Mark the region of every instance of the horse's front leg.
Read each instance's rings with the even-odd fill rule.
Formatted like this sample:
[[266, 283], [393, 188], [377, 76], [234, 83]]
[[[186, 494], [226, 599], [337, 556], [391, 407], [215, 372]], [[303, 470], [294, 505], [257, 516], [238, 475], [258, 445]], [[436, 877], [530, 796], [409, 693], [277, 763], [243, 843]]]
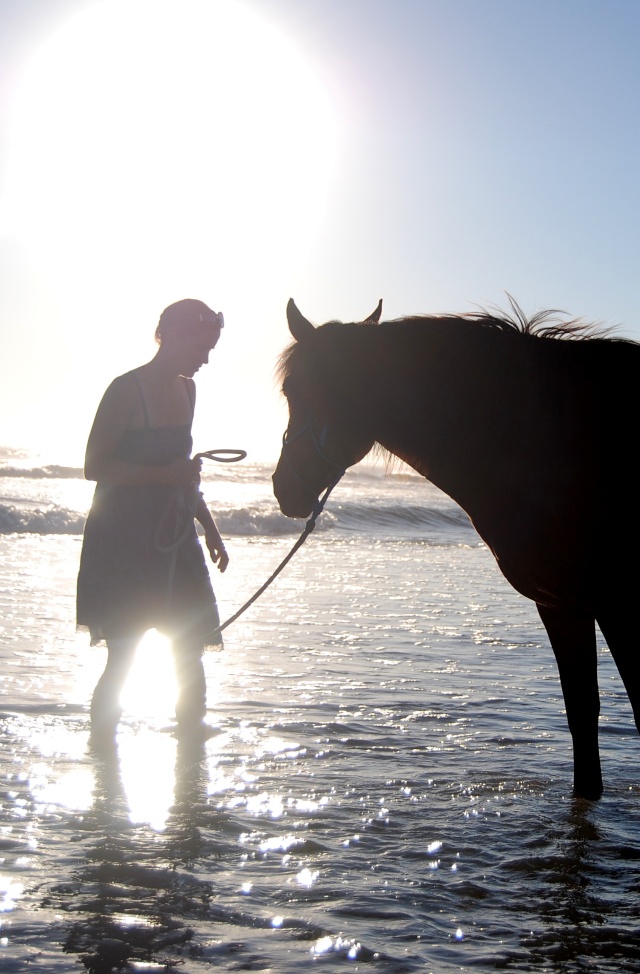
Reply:
[[559, 670], [569, 728], [572, 736], [574, 760], [574, 791], [576, 795], [590, 799], [597, 799], [601, 796], [603, 788], [598, 743], [598, 721], [600, 706], [597, 677], [597, 654], [594, 619], [563, 609], [552, 609], [538, 604], [538, 611], [549, 636]]

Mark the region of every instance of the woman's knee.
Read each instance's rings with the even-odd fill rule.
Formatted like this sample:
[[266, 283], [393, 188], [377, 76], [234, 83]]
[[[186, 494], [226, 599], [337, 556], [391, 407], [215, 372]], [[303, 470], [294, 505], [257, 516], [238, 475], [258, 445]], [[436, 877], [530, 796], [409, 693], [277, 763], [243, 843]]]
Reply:
[[188, 640], [172, 640], [171, 645], [173, 658], [175, 662], [176, 666], [197, 667], [201, 666], [204, 652], [204, 646], [200, 643], [195, 642]]
[[131, 639], [120, 638], [107, 641], [107, 660], [105, 669], [105, 673], [116, 675], [121, 673], [125, 675], [129, 672], [134, 659], [139, 639]]

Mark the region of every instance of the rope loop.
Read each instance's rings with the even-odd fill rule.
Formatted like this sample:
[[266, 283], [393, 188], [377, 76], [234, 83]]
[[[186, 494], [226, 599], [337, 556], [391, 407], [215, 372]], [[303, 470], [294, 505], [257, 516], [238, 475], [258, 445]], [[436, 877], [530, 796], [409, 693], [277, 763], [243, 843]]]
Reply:
[[241, 449], [229, 449], [223, 448], [221, 449], [214, 449], [200, 452], [195, 455], [194, 459], [208, 459], [224, 463], [231, 463], [244, 460], [247, 456], [247, 452]]

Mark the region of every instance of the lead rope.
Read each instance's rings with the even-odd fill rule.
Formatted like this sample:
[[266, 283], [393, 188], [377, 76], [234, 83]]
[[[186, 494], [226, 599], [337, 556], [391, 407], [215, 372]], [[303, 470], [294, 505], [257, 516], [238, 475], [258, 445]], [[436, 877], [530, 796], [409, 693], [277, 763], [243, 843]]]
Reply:
[[345, 472], [343, 470], [338, 477], [327, 488], [322, 496], [315, 502], [311, 516], [306, 523], [302, 533], [291, 549], [272, 574], [250, 599], [245, 602], [231, 617], [213, 631], [212, 635], [220, 633], [234, 622], [258, 599], [284, 568], [304, 543], [315, 527], [316, 521], [323, 509], [330, 494]]
[[[315, 527], [317, 519], [322, 512], [330, 494], [343, 476], [345, 471], [341, 470], [338, 475], [326, 489], [323, 495], [315, 501], [312, 512], [300, 536], [288, 553], [265, 583], [229, 618], [209, 634], [213, 635], [220, 633], [238, 619], [263, 593], [281, 572], [304, 543]], [[186, 500], [186, 489], [179, 492], [176, 515], [176, 534], [177, 536], [181, 510], [188, 510], [185, 527], [179, 536], [168, 546], [161, 546], [159, 542], [161, 530], [173, 504], [173, 500], [163, 514], [157, 526], [154, 539], [156, 550], [163, 553], [171, 553], [171, 560], [169, 572], [169, 600], [171, 599], [177, 554], [177, 550], [190, 534], [200, 492], [194, 491], [193, 501], [189, 505]], [[226, 463], [240, 461], [246, 457], [246, 451], [240, 450], [220, 449], [207, 451], [196, 454], [196, 458], [204, 458]]]

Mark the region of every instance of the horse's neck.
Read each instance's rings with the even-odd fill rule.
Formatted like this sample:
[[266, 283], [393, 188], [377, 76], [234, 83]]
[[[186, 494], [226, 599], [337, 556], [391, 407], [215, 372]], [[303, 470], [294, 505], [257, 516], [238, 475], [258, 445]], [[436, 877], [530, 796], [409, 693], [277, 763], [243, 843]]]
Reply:
[[402, 332], [389, 332], [386, 354], [378, 354], [378, 367], [368, 376], [369, 398], [368, 409], [375, 418], [375, 438], [379, 443], [466, 506], [469, 489], [475, 499], [482, 493], [484, 480], [491, 477], [496, 451], [504, 448], [504, 441], [517, 437], [518, 419], [528, 407], [526, 403], [531, 376], [523, 366], [517, 343], [509, 341], [509, 349], [494, 336], [473, 335], [467, 328], [460, 334], [452, 324], [447, 337], [440, 328], [431, 339], [428, 326], [420, 331], [410, 331], [404, 343]]

